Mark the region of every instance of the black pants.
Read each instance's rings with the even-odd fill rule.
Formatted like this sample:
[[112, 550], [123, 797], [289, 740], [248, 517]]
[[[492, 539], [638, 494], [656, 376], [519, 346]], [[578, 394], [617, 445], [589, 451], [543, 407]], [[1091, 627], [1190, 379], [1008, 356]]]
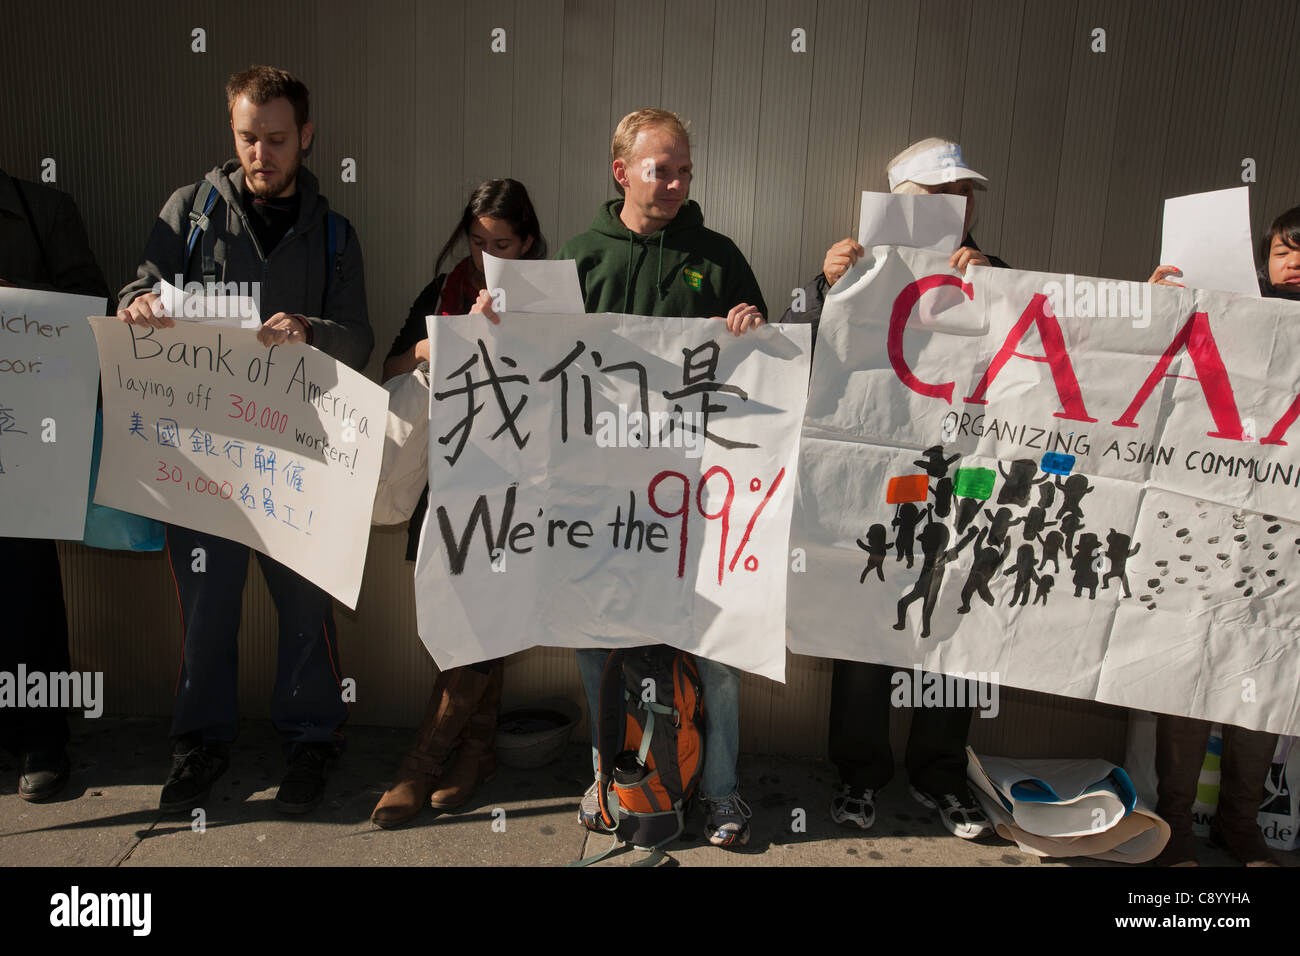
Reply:
[[[0, 580], [4, 583], [10, 618], [0, 629], [0, 670], [16, 676], [18, 663], [24, 664], [27, 672], [67, 672], [71, 670], [67, 619], [61, 581], [61, 572], [55, 542], [43, 539], [0, 538]], [[39, 749], [61, 749], [66, 745], [69, 734], [67, 719], [61, 710], [50, 708], [4, 708], [0, 709], [0, 746], [16, 754]], [[18, 687], [18, 693], [25, 693], [25, 688]]]
[[[897, 668], [884, 665], [834, 660], [829, 733], [829, 757], [839, 770], [842, 781], [854, 789], [882, 789], [894, 774], [894, 760], [890, 743], [891, 679]], [[940, 794], [958, 792], [966, 786], [966, 747], [972, 707], [914, 707], [905, 760], [911, 784], [923, 792]], [[905, 671], [910, 680], [915, 672]]]
[[[242, 594], [249, 561], [249, 549], [242, 544], [189, 529], [167, 525], [167, 555], [176, 583], [181, 606], [183, 637], [182, 663], [178, 677], [171, 736], [199, 735], [205, 743], [234, 741], [237, 731], [237, 636], [240, 623]], [[332, 597], [318, 587], [259, 551], [257, 557], [278, 612], [279, 633], [277, 670], [270, 713], [289, 750], [295, 744], [318, 743], [340, 744], [347, 707], [342, 695]], [[203, 548], [202, 563], [196, 562], [195, 549]]]

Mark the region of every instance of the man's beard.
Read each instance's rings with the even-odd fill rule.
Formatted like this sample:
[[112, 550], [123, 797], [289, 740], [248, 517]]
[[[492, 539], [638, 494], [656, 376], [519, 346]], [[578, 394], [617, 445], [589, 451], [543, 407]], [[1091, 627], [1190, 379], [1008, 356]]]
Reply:
[[276, 181], [258, 180], [255, 173], [250, 175], [249, 171], [245, 168], [245, 179], [247, 187], [254, 195], [264, 199], [273, 199], [292, 187], [301, 166], [302, 154], [300, 150], [288, 168], [281, 168], [282, 178]]

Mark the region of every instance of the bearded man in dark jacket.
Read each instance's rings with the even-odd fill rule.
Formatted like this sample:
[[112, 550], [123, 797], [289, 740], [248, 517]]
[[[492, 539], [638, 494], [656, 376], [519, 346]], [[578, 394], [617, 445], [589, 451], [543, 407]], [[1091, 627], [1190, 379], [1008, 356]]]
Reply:
[[[307, 87], [286, 72], [261, 65], [232, 76], [225, 89], [238, 159], [210, 171], [203, 182], [176, 190], [162, 210], [147, 244], [137, 279], [121, 291], [118, 317], [136, 325], [165, 329], [175, 323], [161, 312], [158, 282], [251, 283], [262, 314], [273, 313], [257, 333], [263, 345], [312, 345], [360, 371], [374, 346], [368, 318], [360, 246], [347, 221], [334, 218], [314, 176], [300, 165], [314, 137]], [[200, 806], [229, 763], [228, 749], [238, 730], [236, 643], [249, 550], [242, 544], [183, 527], [167, 525], [167, 548], [181, 606], [183, 641], [172, 728], [173, 766], [160, 797], [160, 809], [171, 813]], [[326, 775], [339, 749], [347, 708], [342, 695], [332, 599], [326, 592], [261, 552], [257, 554], [279, 616], [279, 658], [270, 714], [283, 737], [290, 765], [276, 796], [276, 808], [287, 813], [306, 813], [322, 799]], [[205, 226], [193, 248], [186, 247], [191, 221]], [[204, 570], [196, 571], [191, 556], [199, 548], [205, 555]]]

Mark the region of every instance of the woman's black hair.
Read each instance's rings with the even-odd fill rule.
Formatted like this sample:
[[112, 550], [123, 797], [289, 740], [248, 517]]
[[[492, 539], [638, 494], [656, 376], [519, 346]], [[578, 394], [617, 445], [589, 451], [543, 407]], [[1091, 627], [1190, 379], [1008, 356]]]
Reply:
[[1300, 206], [1295, 206], [1279, 215], [1273, 222], [1269, 229], [1265, 234], [1260, 245], [1260, 256], [1266, 275], [1273, 242], [1275, 238], [1281, 237], [1286, 245], [1294, 249], [1300, 249]]
[[470, 223], [479, 218], [490, 218], [506, 221], [521, 240], [533, 239], [522, 259], [538, 259], [546, 257], [546, 246], [534, 208], [524, 185], [516, 180], [507, 178], [482, 182], [473, 192], [457, 225], [435, 260], [434, 275], [441, 275], [443, 263], [463, 237], [468, 241]]

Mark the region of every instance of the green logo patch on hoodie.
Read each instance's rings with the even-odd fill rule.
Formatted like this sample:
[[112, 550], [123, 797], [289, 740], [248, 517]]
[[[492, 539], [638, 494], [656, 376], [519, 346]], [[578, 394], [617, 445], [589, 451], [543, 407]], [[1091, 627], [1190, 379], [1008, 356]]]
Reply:
[[683, 271], [687, 284], [695, 291], [700, 291], [702, 287], [702, 281], [703, 277], [702, 273], [693, 270], [689, 268], [684, 268]]

